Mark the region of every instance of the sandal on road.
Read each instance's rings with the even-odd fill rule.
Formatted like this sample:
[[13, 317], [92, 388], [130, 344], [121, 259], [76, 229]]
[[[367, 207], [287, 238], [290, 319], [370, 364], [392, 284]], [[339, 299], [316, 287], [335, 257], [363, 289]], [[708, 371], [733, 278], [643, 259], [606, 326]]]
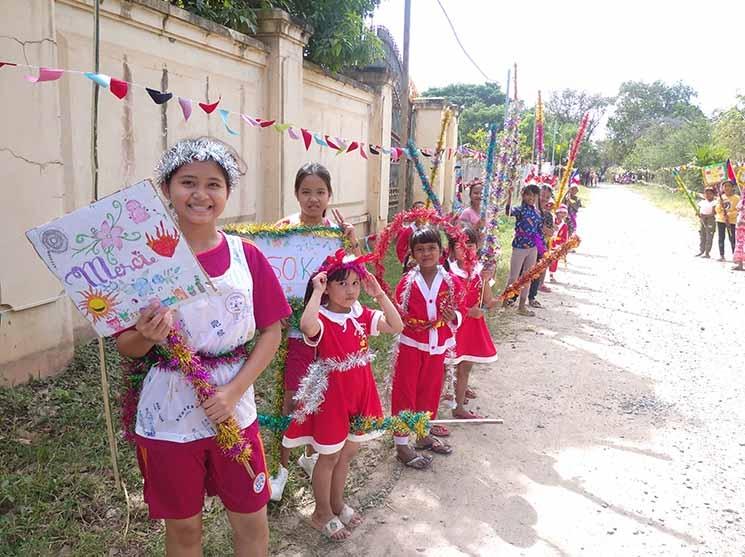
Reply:
[[349, 529], [351, 530], [357, 527], [361, 524], [363, 520], [360, 514], [356, 512], [353, 508], [346, 504], [345, 503], [338, 515], [339, 520]]
[[525, 308], [517, 308], [517, 313], [522, 316], [532, 317], [535, 316], [535, 312], [532, 311]]
[[541, 303], [534, 299], [529, 301], [529, 306], [535, 308], [542, 308], [542, 304], [539, 304]]
[[404, 466], [412, 468], [418, 470], [423, 470], [427, 469], [431, 465], [432, 461], [431, 457], [416, 454], [415, 456], [410, 459], [411, 460], [406, 461], [399, 456], [397, 458]]
[[[344, 525], [337, 516], [333, 516], [321, 529], [310, 518], [310, 523], [313, 528], [321, 532], [324, 537], [335, 542], [341, 542], [346, 540], [349, 535], [349, 530], [346, 529]], [[347, 535], [340, 536], [340, 534], [345, 534]]]
[[417, 445], [416, 449], [420, 450], [429, 451], [439, 455], [450, 455], [453, 451], [452, 447], [448, 444], [438, 440], [434, 440], [426, 445]]
[[467, 411], [462, 412], [464, 413], [453, 413], [453, 417], [457, 419], [469, 420], [472, 419], [483, 419], [484, 417], [480, 415]]
[[430, 434], [437, 437], [449, 437], [450, 433], [449, 429], [442, 425], [436, 424], [431, 426], [430, 430]]

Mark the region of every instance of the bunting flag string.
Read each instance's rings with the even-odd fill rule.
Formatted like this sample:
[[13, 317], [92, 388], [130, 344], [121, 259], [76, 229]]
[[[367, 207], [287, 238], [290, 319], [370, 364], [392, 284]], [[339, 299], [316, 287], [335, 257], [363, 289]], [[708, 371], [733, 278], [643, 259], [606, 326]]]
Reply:
[[[214, 102], [196, 102], [207, 116], [216, 111], [229, 135], [235, 136], [240, 135], [239, 131], [229, 126], [229, 118], [234, 115], [250, 127], [262, 129], [272, 127], [279, 133], [287, 133], [289, 138], [297, 141], [302, 140], [306, 150], [314, 143], [320, 146], [333, 149], [339, 155], [357, 152], [362, 159], [369, 160], [369, 155], [377, 156], [388, 155], [394, 162], [405, 156], [413, 161], [414, 157], [410, 149], [398, 147], [387, 147], [358, 140], [351, 140], [299, 127], [291, 123], [279, 123], [273, 119], [265, 119], [225, 109], [218, 109], [221, 98]], [[59, 79], [65, 74], [78, 74], [109, 91], [120, 100], [124, 99], [134, 88], [144, 90], [155, 104], [164, 105], [176, 97], [185, 122], [189, 121], [193, 112], [194, 101], [169, 91], [163, 91], [96, 72], [59, 68], [50, 68], [2, 60], [0, 64], [0, 68], [32, 70], [36, 75], [23, 74], [24, 79], [33, 84], [55, 81]], [[454, 156], [485, 161], [484, 153], [462, 145], [444, 150], [439, 141], [437, 148], [422, 148], [417, 150], [418, 154], [432, 159], [433, 168], [437, 166], [446, 155], [449, 161]]]

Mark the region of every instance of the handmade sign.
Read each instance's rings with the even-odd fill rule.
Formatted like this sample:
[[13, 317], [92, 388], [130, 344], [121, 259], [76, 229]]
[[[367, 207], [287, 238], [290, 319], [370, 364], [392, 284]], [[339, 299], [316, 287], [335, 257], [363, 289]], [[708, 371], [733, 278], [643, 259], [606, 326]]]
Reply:
[[702, 170], [705, 186], [711, 186], [716, 185], [727, 179], [726, 176], [726, 168], [724, 162], [706, 166]]
[[267, 259], [279, 281], [288, 299], [295, 298], [303, 299], [310, 279], [327, 257], [343, 247], [342, 231], [338, 228], [319, 226], [284, 226], [278, 227], [259, 224], [255, 225], [229, 225], [224, 228], [226, 232], [234, 233], [250, 240], [257, 246]]
[[47, 224], [29, 230], [25, 233], [41, 258], [62, 283], [65, 290], [84, 317], [89, 320], [99, 336], [108, 336], [136, 324], [141, 309], [153, 301], [172, 307], [182, 302], [202, 295], [213, 288], [158, 194], [149, 181], [143, 181], [70, 213]]

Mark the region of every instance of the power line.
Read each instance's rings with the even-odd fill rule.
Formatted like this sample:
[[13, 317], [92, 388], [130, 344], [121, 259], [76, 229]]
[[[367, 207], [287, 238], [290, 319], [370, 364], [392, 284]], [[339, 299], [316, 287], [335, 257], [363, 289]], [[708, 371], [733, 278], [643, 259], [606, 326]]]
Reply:
[[486, 80], [488, 82], [493, 82], [489, 77], [478, 65], [475, 61], [469, 54], [462, 43], [452, 22], [448, 14], [445, 9], [440, 0], [436, 0], [447, 20], [450, 26], [454, 36], [457, 42], [465, 55]]

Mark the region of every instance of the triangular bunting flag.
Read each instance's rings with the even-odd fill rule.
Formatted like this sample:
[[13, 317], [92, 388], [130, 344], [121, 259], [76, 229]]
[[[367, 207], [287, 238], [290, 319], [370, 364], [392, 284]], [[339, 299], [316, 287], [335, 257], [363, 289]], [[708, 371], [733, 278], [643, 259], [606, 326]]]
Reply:
[[2, 68], [4, 66], [14, 67], [18, 65], [16, 63], [6, 62], [0, 62], [0, 68]]
[[274, 129], [280, 133], [282, 133], [286, 131], [290, 128], [290, 124], [274, 124]]
[[287, 130], [289, 137], [294, 140], [299, 140], [300, 136], [297, 131], [291, 125]]
[[347, 140], [338, 137], [334, 137], [334, 142], [338, 147], [339, 150], [346, 151], [347, 149]]
[[47, 68], [41, 67], [43, 68], [39, 68], [39, 76], [32, 76], [28, 75], [24, 78], [31, 83], [36, 83], [50, 81], [54, 81], [60, 78], [65, 71], [61, 69], [55, 69]]
[[328, 146], [334, 149], [339, 150], [339, 146], [334, 143], [327, 134], [326, 136], [324, 136], [327, 146]]
[[256, 119], [253, 118], [245, 114], [241, 114], [241, 118], [247, 123], [253, 127], [257, 127], [260, 125], [259, 124]]
[[368, 156], [365, 150], [365, 144], [360, 142], [359, 147], [361, 157], [365, 159], [366, 160], [368, 160]]
[[154, 89], [146, 88], [146, 90], [149, 95], [154, 102], [159, 105], [164, 104], [172, 98], [172, 93], [166, 92], [162, 92]]
[[309, 148], [311, 144], [313, 137], [312, 135], [307, 129], [301, 128], [301, 132], [306, 150], [306, 152]]
[[380, 150], [385, 154], [389, 155], [393, 154], [393, 152], [395, 148], [390, 148], [380, 147]]
[[727, 159], [726, 164], [726, 166], [727, 180], [731, 181], [733, 185], [737, 185], [737, 177], [736, 175], [730, 159]]
[[111, 78], [109, 88], [112, 94], [118, 98], [123, 99], [127, 95], [128, 89], [128, 83], [124, 81], [119, 80], [115, 78]]
[[178, 96], [178, 101], [182, 111], [185, 121], [188, 121], [192, 113], [192, 102], [190, 99], [186, 99]]
[[322, 146], [327, 147], [329, 146], [321, 135], [317, 133], [314, 134], [314, 139], [317, 144]]
[[199, 105], [205, 113], [209, 115], [210, 114], [216, 109], [219, 104], [221, 100], [221, 96], [216, 102], [210, 104], [204, 103], [198, 103]]
[[98, 74], [90, 72], [85, 72], [84, 74], [87, 78], [91, 80], [101, 87], [108, 88], [112, 77], [102, 74]]
[[255, 118], [261, 128], [264, 128], [269, 127], [275, 124], [276, 120], [264, 120], [259, 118]]
[[380, 147], [378, 146], [369, 145], [369, 150], [371, 154], [375, 155], [379, 155], [380, 151]]
[[400, 157], [401, 153], [400, 154], [401, 149], [393, 147], [390, 151], [391, 159], [392, 157], [393, 161], [397, 161]]
[[359, 147], [360, 146], [358, 142], [354, 141], [352, 141], [346, 151], [348, 153], [353, 151]]
[[231, 129], [228, 124], [228, 119], [229, 111], [224, 109], [219, 109], [218, 112], [224, 124], [226, 129], [230, 135], [236, 136], [240, 133]]

